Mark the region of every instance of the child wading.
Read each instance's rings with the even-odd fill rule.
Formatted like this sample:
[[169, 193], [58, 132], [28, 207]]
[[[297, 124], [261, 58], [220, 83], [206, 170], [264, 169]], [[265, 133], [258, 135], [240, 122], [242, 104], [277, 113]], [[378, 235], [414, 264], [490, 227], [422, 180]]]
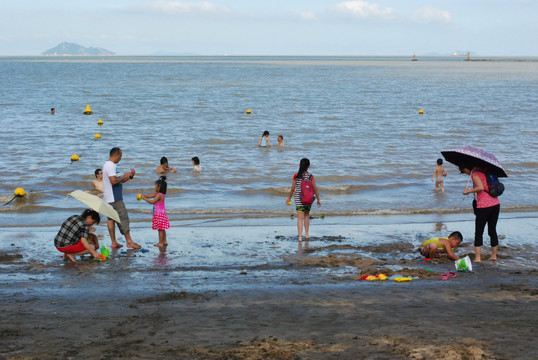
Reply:
[[437, 165], [433, 172], [432, 182], [435, 181], [435, 191], [437, 192], [439, 188], [442, 192], [446, 191], [444, 189], [443, 182], [444, 184], [444, 179], [447, 175], [447, 173], [442, 165], [444, 161], [440, 158], [438, 159], [437, 160]]
[[168, 245], [166, 237], [166, 229], [170, 228], [169, 220], [166, 214], [165, 205], [165, 196], [167, 189], [166, 176], [161, 176], [155, 183], [155, 193], [152, 195], [142, 195], [142, 200], [143, 199], [149, 203], [154, 205], [152, 224], [152, 230], [158, 230], [159, 238], [159, 242], [153, 246], [164, 247]]
[[[310, 165], [309, 159], [305, 158], [301, 159], [298, 173], [293, 176], [292, 185], [289, 195], [286, 201], [287, 205], [291, 204], [291, 197], [294, 195], [297, 213], [297, 218], [298, 240], [302, 242], [302, 236], [303, 224], [305, 231], [305, 239], [308, 240], [310, 238], [309, 233], [309, 224], [310, 216], [309, 214], [314, 198], [317, 199], [317, 204], [319, 208], [321, 204], [314, 177], [314, 176], [307, 171]], [[303, 183], [303, 180], [306, 180], [307, 184]], [[311, 186], [311, 190], [307, 189]], [[305, 193], [308, 190], [309, 194]]]

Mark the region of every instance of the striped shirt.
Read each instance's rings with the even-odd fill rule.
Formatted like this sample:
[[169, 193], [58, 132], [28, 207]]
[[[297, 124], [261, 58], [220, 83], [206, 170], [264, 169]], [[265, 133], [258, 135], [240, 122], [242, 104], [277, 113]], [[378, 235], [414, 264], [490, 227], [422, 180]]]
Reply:
[[309, 172], [304, 172], [302, 178], [298, 178], [297, 174], [296, 173], [293, 177], [295, 181], [295, 188], [294, 199], [296, 206], [310, 206], [311, 204], [306, 205], [301, 203], [300, 199], [301, 189], [301, 185], [302, 179], [309, 178], [312, 182], [314, 178], [314, 176], [313, 175], [308, 173]]

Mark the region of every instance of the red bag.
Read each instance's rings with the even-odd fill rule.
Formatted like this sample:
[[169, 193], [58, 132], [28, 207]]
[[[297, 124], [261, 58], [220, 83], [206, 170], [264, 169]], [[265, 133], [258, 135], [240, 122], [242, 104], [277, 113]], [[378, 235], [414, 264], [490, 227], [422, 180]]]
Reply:
[[308, 177], [301, 180], [301, 189], [299, 199], [300, 197], [300, 202], [304, 205], [310, 205], [314, 202], [315, 196], [313, 186], [311, 179], [312, 179], [312, 175], [308, 175]]

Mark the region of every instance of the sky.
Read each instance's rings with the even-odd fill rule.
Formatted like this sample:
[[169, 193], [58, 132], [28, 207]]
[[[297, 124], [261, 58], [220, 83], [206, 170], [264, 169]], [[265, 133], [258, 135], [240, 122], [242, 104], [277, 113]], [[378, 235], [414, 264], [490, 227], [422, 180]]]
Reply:
[[538, 56], [538, 0], [330, 0], [210, 0], [206, 1], [128, 0], [0, 0], [0, 56], [23, 55], [37, 55], [65, 41], [88, 47], [101, 47], [120, 55], [311, 55], [329, 56], [394, 55], [449, 55], [455, 52], [487, 56]]

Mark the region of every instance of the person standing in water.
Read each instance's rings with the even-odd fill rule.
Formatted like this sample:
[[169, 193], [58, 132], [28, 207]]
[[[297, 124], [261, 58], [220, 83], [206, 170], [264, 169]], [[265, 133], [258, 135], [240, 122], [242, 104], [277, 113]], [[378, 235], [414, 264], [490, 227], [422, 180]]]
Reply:
[[262, 135], [258, 143], [258, 147], [271, 147], [271, 142], [270, 144], [269, 135], [270, 135], [269, 131], [265, 130]]
[[446, 171], [442, 165], [444, 161], [440, 158], [438, 159], [437, 160], [437, 165], [433, 172], [432, 182], [435, 181], [435, 191], [437, 192], [439, 187], [443, 193], [445, 191], [443, 185], [444, 179], [447, 175]]
[[298, 172], [293, 176], [292, 185], [289, 195], [286, 201], [287, 206], [291, 204], [291, 198], [293, 195], [296, 206], [297, 214], [297, 221], [298, 239], [301, 243], [302, 239], [303, 225], [305, 232], [305, 239], [307, 240], [310, 238], [309, 231], [310, 210], [314, 199], [311, 198], [312, 202], [306, 201], [302, 194], [304, 186], [302, 186], [304, 180], [310, 181], [312, 186], [312, 191], [317, 201], [318, 208], [321, 204], [321, 203], [315, 181], [314, 176], [308, 172], [310, 165], [309, 159], [303, 158], [300, 162], [300, 166]]

